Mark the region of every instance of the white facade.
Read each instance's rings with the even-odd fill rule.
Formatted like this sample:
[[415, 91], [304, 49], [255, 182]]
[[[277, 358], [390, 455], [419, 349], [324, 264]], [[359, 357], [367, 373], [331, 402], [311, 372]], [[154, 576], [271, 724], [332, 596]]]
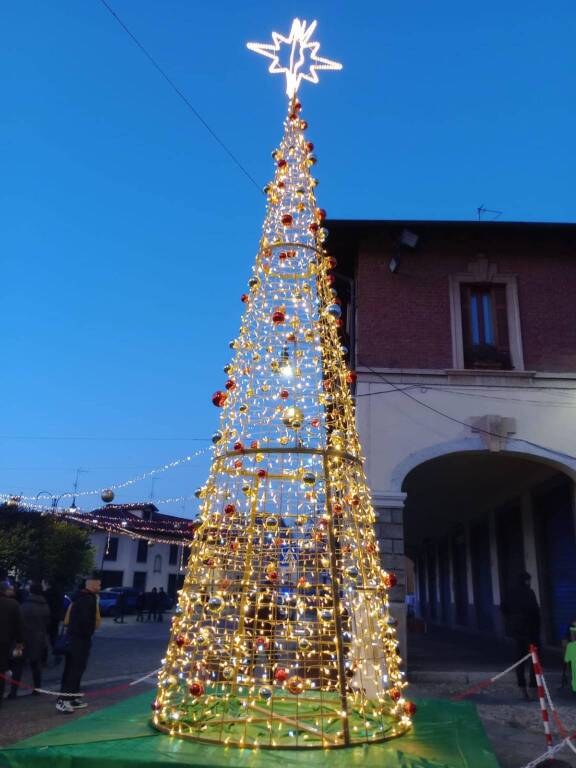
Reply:
[[[165, 591], [173, 595], [180, 587], [183, 576], [187, 549], [181, 546], [159, 543], [150, 543], [145, 547], [138, 543], [143, 540], [131, 538], [127, 535], [110, 535], [110, 541], [108, 545], [108, 556], [105, 555], [108, 539], [107, 533], [94, 533], [90, 538], [95, 551], [95, 567], [103, 574], [103, 586], [118, 586], [135, 587], [143, 591], [149, 591], [153, 588], [163, 587]], [[146, 549], [146, 558], [144, 561], [142, 549]]]
[[[501, 581], [526, 569], [532, 576], [532, 585], [542, 606], [543, 622], [552, 627], [543, 643], [558, 644], [558, 628], [565, 618], [552, 615], [566, 610], [566, 600], [576, 602], [565, 595], [563, 605], [552, 605], [550, 580], [554, 565], [542, 553], [543, 544], [535, 525], [545, 518], [535, 507], [534, 494], [559, 478], [569, 485], [570, 513], [574, 519], [574, 480], [576, 476], [576, 374], [514, 371], [359, 369], [357, 387], [357, 419], [377, 520], [377, 528], [384, 567], [398, 575], [398, 586], [392, 593], [393, 607], [403, 625], [406, 613], [406, 552], [425, 573], [410, 589], [416, 596], [416, 605], [427, 606], [424, 615], [440, 624], [482, 631], [482, 621], [477, 604], [482, 599], [477, 582], [484, 579], [484, 601], [492, 601], [492, 617], [487, 619], [491, 634], [507, 635], [500, 608], [506, 586]], [[512, 565], [499, 527], [513, 501], [520, 521], [514, 546], [520, 553]], [[489, 574], [473, 572], [476, 526], [482, 524], [489, 531], [490, 545], [482, 566]]]

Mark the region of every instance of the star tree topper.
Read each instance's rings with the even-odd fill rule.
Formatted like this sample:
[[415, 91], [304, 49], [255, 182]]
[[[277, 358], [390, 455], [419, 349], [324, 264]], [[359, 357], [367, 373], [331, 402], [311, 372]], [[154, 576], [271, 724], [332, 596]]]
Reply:
[[[271, 59], [272, 63], [269, 67], [269, 72], [275, 74], [285, 74], [287, 86], [286, 93], [291, 99], [295, 96], [303, 79], [315, 84], [319, 82], [317, 70], [342, 70], [342, 64], [317, 55], [321, 43], [310, 41], [318, 22], [314, 21], [308, 26], [305, 20], [301, 21], [297, 18], [293, 20], [289, 36], [285, 37], [276, 32], [272, 32], [273, 44], [251, 43], [247, 44], [248, 49]], [[290, 46], [289, 66], [280, 66], [280, 52], [283, 45]]]

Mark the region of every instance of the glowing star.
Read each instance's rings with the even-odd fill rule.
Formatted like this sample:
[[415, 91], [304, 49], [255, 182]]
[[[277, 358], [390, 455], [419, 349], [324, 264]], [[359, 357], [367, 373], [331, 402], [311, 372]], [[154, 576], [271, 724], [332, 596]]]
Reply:
[[[301, 21], [297, 18], [293, 20], [289, 36], [285, 37], [275, 32], [271, 32], [274, 44], [247, 43], [248, 49], [272, 59], [268, 72], [286, 74], [287, 90], [287, 95], [291, 98], [295, 96], [303, 79], [315, 84], [319, 82], [317, 70], [342, 70], [341, 63], [317, 56], [321, 43], [310, 41], [318, 22], [314, 21], [308, 26], [306, 21]], [[290, 46], [289, 67], [280, 66], [280, 52], [282, 45]], [[304, 69], [308, 63], [308, 72]]]

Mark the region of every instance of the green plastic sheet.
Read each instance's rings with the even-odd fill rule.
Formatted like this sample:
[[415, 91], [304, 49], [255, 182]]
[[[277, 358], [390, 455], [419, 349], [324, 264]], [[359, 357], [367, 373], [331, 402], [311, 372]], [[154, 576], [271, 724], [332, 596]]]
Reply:
[[498, 763], [490, 747], [474, 706], [469, 703], [422, 699], [418, 701], [413, 730], [408, 734], [385, 743], [334, 750], [245, 750], [200, 744], [163, 735], [149, 726], [151, 693], [147, 692], [0, 750], [0, 768], [120, 768], [137, 765], [141, 768], [157, 768], [161, 766], [203, 768], [352, 768], [356, 766], [364, 768], [498, 768]]

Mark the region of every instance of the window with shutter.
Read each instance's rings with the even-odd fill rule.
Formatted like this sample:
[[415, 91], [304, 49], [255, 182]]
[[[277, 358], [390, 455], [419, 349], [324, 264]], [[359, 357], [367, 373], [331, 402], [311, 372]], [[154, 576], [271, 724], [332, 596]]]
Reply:
[[506, 285], [501, 283], [487, 284], [479, 283], [461, 284], [460, 291], [464, 355], [465, 368], [481, 369], [512, 370], [508, 326], [508, 310], [506, 300]]

